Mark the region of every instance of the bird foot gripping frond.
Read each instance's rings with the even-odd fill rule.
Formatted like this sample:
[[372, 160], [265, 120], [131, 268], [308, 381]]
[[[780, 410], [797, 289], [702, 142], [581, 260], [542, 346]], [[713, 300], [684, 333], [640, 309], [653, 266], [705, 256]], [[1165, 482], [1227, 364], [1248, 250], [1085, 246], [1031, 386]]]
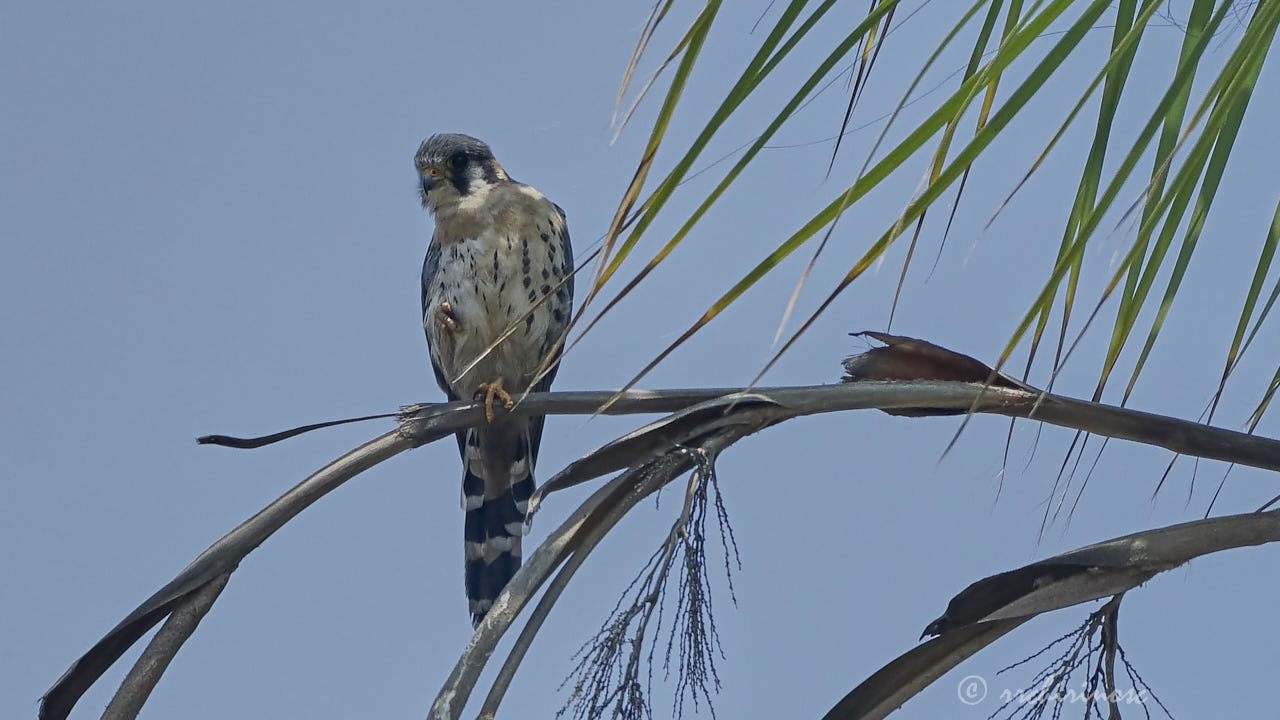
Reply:
[[494, 408], [494, 399], [500, 399], [506, 409], [511, 409], [514, 404], [510, 395], [503, 387], [504, 380], [500, 377], [492, 382], [479, 384], [476, 399], [484, 398], [486, 421], [492, 423], [495, 417]]

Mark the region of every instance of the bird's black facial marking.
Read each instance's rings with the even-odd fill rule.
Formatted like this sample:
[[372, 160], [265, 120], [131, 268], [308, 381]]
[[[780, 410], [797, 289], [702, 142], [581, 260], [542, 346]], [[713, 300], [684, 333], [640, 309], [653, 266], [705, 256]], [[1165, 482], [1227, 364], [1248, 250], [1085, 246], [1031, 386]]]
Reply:
[[492, 185], [504, 180], [491, 156], [483, 156], [464, 151], [460, 151], [451, 155], [447, 160], [449, 181], [460, 195], [466, 195], [477, 187], [477, 180], [483, 180], [484, 184]]
[[468, 170], [469, 160], [466, 154], [459, 152], [451, 156], [448, 161], [450, 167], [449, 178], [450, 182], [457, 191], [459, 195], [466, 195], [469, 190], [470, 180]]

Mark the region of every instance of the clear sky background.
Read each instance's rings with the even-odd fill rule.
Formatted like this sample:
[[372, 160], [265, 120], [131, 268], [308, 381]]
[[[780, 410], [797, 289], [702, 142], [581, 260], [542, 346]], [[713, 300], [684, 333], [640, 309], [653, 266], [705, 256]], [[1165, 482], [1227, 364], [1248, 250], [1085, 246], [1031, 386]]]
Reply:
[[[513, 177], [533, 184], [566, 209], [579, 258], [604, 232], [641, 150], [654, 103], [611, 146], [610, 107], [648, 3], [537, 3], [163, 3], [5, 3], [0, 28], [0, 305], [3, 498], [0, 520], [0, 717], [33, 717], [39, 696], [79, 654], [215, 539], [328, 460], [392, 426], [387, 421], [320, 432], [251, 452], [196, 446], [201, 433], [253, 434], [439, 399], [420, 326], [418, 275], [432, 225], [417, 201], [411, 155], [425, 135], [450, 130], [484, 138]], [[1072, 432], [1047, 427], [1031, 457], [1035, 426], [1020, 424], [998, 498], [1005, 419], [975, 418], [955, 451], [941, 458], [958, 419], [902, 419], [861, 411], [796, 420], [743, 441], [720, 459], [720, 479], [742, 553], [735, 610], [716, 575], [721, 718], [818, 717], [864, 677], [914, 644], [922, 629], [970, 581], [1084, 544], [1202, 516], [1225, 466], [1182, 461], [1152, 501], [1168, 452], [1111, 442], [1068, 524], [1061, 517], [1037, 540], [1046, 501]], [[422, 717], [471, 633], [463, 594], [457, 448], [443, 441], [383, 463], [317, 503], [249, 556], [143, 710], [146, 717]], [[892, 329], [991, 360], [1039, 289], [1058, 241], [1093, 125], [1092, 108], [1068, 134], [1065, 145], [988, 229], [983, 227], [1093, 75], [1111, 37], [1098, 29], [1083, 54], [976, 167], [936, 273], [928, 277], [946, 213], [931, 214]], [[842, 80], [805, 108], [671, 259], [565, 358], [557, 389], [620, 387], [731, 284], [850, 181], [880, 126], [850, 134], [830, 179], [825, 171], [847, 95]], [[1120, 626], [1128, 656], [1177, 717], [1272, 715], [1278, 547], [1212, 555], [1160, 576], [1124, 600]], [[1273, 121], [1280, 107], [1275, 63], [1265, 68], [1197, 260], [1130, 406], [1194, 419], [1209, 400], [1280, 185]], [[509, 717], [552, 717], [571, 659], [666, 532], [676, 504], [639, 506], [583, 567], [545, 627], [503, 704]], [[801, 251], [642, 382], [648, 388], [749, 383], [771, 354], [782, 307], [810, 253]], [[764, 381], [778, 385], [835, 382], [841, 358], [868, 346], [846, 332], [884, 328], [905, 245], [851, 287]], [[984, 675], [993, 691], [1018, 687], [1033, 674], [994, 675], [1079, 623], [1093, 605], [1034, 620], [953, 671], [900, 710], [900, 717], [987, 717], [999, 703], [959, 704], [955, 684], [966, 674]], [[768, 2], [731, 3], [713, 31], [658, 165], [664, 171], [696, 132], [763, 37], [751, 27]], [[900, 209], [927, 166], [923, 158], [843, 217], [796, 311], [806, 315]], [[852, 126], [871, 123], [888, 110], [959, 10], [935, 1], [891, 36]], [[849, 2], [726, 128], [697, 168], [750, 141], [818, 59], [866, 8]], [[638, 418], [551, 418], [543, 443], [539, 479], [643, 421]], [[1274, 324], [1263, 329], [1217, 415], [1221, 425], [1241, 427], [1280, 355]], [[1146, 39], [1124, 108], [1144, 108], [1163, 90], [1181, 32], [1167, 26]], [[1065, 394], [1090, 395], [1111, 319], [1106, 311], [1055, 386]], [[1278, 492], [1274, 474], [1235, 468], [1213, 512], [1249, 512]], [[721, 176], [726, 164], [689, 182], [637, 252], [647, 259]], [[1085, 298], [1095, 294], [1135, 230], [1113, 217], [1090, 251]], [[76, 717], [96, 717], [137, 654], [129, 653], [81, 701]], [[590, 490], [552, 497], [532, 530], [537, 544]], [[700, 4], [678, 3], [645, 67], [652, 68]], [[922, 88], [953, 87], [971, 39], [946, 56]], [[655, 674], [655, 716], [669, 716], [671, 694]], [[1123, 140], [1145, 119], [1145, 108], [1119, 124]], [[1229, 46], [1214, 43], [1210, 67], [1222, 62]], [[1280, 435], [1273, 417], [1258, 432]]]

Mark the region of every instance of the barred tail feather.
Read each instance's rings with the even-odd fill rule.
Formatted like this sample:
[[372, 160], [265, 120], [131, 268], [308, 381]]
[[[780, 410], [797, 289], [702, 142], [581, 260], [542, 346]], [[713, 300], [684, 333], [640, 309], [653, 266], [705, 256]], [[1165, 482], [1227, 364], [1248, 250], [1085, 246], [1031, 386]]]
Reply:
[[465, 588], [474, 625], [478, 625], [499, 594], [521, 565], [521, 539], [527, 530], [526, 513], [535, 485], [530, 466], [527, 437], [521, 432], [514, 447], [503, 448], [504, 452], [471, 433], [467, 439], [465, 469], [463, 483]]

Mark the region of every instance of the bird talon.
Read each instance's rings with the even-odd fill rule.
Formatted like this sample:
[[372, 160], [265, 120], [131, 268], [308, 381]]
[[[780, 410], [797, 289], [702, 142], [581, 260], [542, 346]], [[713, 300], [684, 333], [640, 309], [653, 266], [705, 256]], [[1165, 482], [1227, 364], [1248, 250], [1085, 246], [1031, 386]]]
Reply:
[[493, 406], [495, 397], [500, 400], [505, 408], [510, 409], [514, 404], [510, 395], [503, 387], [503, 379], [499, 378], [490, 383], [479, 383], [477, 397], [483, 395], [485, 407], [485, 415], [487, 422], [493, 423], [495, 415]]
[[460, 323], [449, 302], [445, 301], [438, 306], [435, 311], [434, 316], [437, 327], [444, 331], [456, 334], [462, 330]]

